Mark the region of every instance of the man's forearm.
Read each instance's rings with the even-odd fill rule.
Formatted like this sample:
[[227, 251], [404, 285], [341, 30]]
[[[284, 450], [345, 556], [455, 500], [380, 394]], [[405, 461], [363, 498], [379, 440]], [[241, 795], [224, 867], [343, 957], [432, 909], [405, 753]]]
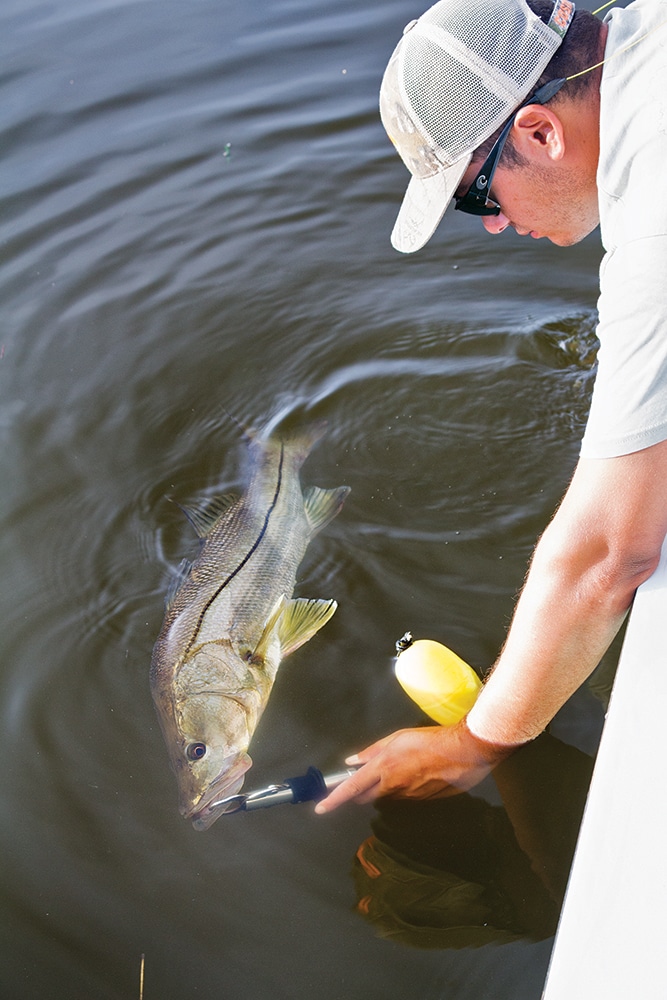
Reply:
[[[503, 651], [467, 721], [473, 735], [500, 744], [514, 744], [536, 738], [570, 696], [593, 671], [616, 634], [630, 606], [637, 587], [653, 572], [658, 561], [665, 525], [665, 485], [657, 495], [646, 482], [646, 455], [636, 454], [608, 461], [581, 463], [562, 505], [536, 548], [531, 566]], [[650, 451], [664, 455], [664, 445]]]
[[[568, 578], [567, 574], [542, 573], [540, 566], [540, 554], [536, 551], [536, 557], [517, 607], [505, 646], [467, 721], [471, 732], [482, 739], [501, 744], [517, 744], [533, 739], [542, 732], [559, 709], [593, 671], [619, 629], [627, 610], [619, 611], [616, 602], [611, 606], [607, 603], [609, 596], [591, 581], [588, 585]], [[627, 607], [631, 603], [632, 593], [628, 593]]]

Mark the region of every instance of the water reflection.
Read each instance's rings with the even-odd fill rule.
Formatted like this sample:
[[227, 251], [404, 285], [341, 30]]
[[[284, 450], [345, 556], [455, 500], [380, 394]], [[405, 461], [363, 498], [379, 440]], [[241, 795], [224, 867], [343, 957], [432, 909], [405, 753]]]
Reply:
[[493, 775], [503, 805], [493, 804], [469, 793], [425, 803], [379, 802], [372, 836], [360, 844], [354, 868], [358, 912], [372, 923], [380, 936], [419, 948], [460, 949], [520, 940], [542, 940], [555, 934], [593, 765], [593, 758], [545, 733], [498, 766]]

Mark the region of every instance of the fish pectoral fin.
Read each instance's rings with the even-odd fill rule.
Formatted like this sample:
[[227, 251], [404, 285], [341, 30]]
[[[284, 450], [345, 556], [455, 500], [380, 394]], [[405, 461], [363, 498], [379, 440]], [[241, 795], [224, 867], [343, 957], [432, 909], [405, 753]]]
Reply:
[[350, 487], [344, 486], [329, 490], [323, 489], [312, 485], [304, 491], [304, 506], [306, 515], [313, 531], [318, 531], [328, 524], [338, 513], [342, 507], [345, 500], [350, 491]]
[[205, 538], [222, 515], [239, 500], [239, 495], [235, 493], [230, 493], [213, 498], [209, 501], [199, 506], [193, 507], [177, 504], [191, 523], [199, 538]]
[[313, 637], [316, 633], [333, 615], [337, 607], [337, 602], [333, 600], [328, 601], [322, 600], [297, 599], [287, 602], [281, 615], [278, 630], [281, 647], [282, 657], [287, 656]]
[[266, 621], [261, 635], [256, 647], [252, 653], [252, 660], [264, 659], [266, 655], [268, 643], [287, 604], [285, 594], [281, 594], [274, 606]]

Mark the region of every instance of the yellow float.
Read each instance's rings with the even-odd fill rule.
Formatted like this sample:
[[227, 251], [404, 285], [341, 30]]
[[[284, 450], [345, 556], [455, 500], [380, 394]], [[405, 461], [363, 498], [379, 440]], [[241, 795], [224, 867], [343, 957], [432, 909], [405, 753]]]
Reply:
[[471, 709], [482, 685], [480, 679], [471, 667], [455, 653], [437, 641], [426, 639], [413, 640], [409, 632], [396, 643], [397, 654], [394, 670], [400, 684], [413, 701], [436, 722], [443, 726], [453, 726], [463, 718]]

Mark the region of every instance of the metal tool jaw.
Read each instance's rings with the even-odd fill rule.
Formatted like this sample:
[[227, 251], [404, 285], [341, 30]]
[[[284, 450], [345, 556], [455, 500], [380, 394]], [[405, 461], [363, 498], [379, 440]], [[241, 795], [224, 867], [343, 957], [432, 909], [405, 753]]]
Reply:
[[309, 801], [317, 802], [322, 799], [334, 788], [356, 772], [357, 768], [349, 767], [344, 771], [325, 776], [319, 769], [311, 766], [304, 775], [286, 779], [283, 783], [269, 785], [265, 788], [247, 793], [236, 794], [212, 803], [211, 807], [225, 806], [223, 816], [242, 811], [251, 811], [285, 803], [294, 804]]

